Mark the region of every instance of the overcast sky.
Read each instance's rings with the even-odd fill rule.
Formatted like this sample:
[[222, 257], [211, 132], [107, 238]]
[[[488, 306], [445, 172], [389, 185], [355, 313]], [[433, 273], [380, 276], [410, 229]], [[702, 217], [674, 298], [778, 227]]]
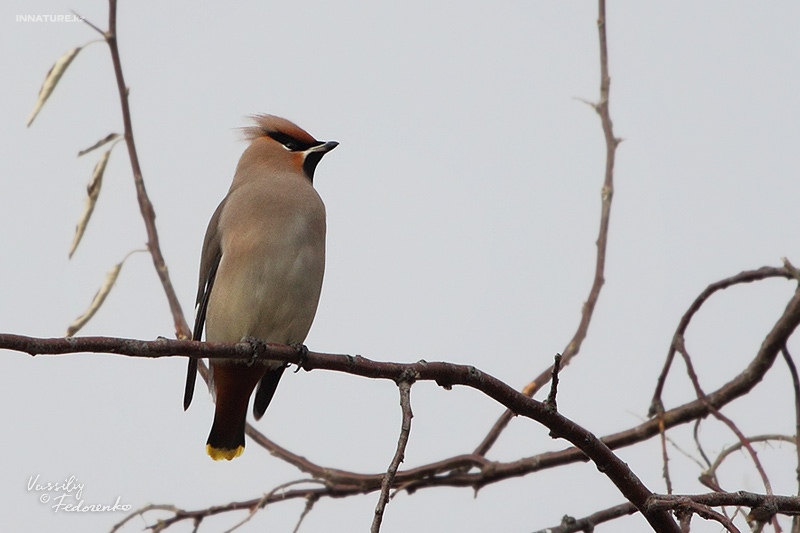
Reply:
[[[243, 145], [236, 130], [251, 113], [272, 113], [294, 121], [317, 138], [342, 143], [318, 167], [314, 182], [328, 209], [328, 260], [321, 303], [307, 343], [311, 350], [355, 354], [386, 361], [444, 360], [473, 365], [519, 388], [536, 376], [571, 339], [592, 280], [605, 150], [599, 118], [582, 100], [596, 100], [600, 91], [595, 2], [252, 2], [177, 2], [120, 2], [118, 35], [139, 155], [170, 272], [186, 316], [191, 322], [201, 242], [209, 218], [228, 188]], [[645, 418], [655, 382], [679, 318], [699, 292], [711, 282], [788, 257], [799, 265], [800, 133], [800, 4], [793, 2], [610, 2], [608, 14], [612, 115], [620, 144], [605, 284], [583, 352], [562, 375], [559, 410], [600, 436], [630, 427]], [[98, 152], [76, 159], [77, 152], [122, 127], [110, 58], [102, 42], [81, 51], [31, 128], [24, 126], [47, 70], [65, 51], [98, 38], [89, 27], [76, 22], [17, 22], [17, 16], [81, 14], [105, 29], [108, 3], [98, 0], [12, 1], [0, 5], [0, 147], [0, 251], [0, 331], [46, 337], [59, 336], [84, 311], [109, 268], [146, 242], [124, 145], [113, 150], [93, 219], [72, 261], [66, 257]], [[104, 355], [37, 357], [3, 351], [0, 358], [3, 437], [0, 446], [0, 511], [7, 531], [107, 531], [124, 513], [56, 514], [27, 483], [33, 476], [46, 483], [77, 477], [86, 503], [172, 504], [189, 509], [253, 498], [304, 475], [250, 442], [241, 459], [213, 463], [204, 451], [214, 407], [202, 384], [188, 413], [182, 410], [185, 358], [150, 360]], [[256, 427], [281, 445], [322, 465], [370, 473], [384, 471], [394, 452], [401, 417], [395, 384], [317, 371], [286, 374], [268, 411]], [[531, 531], [624, 502], [612, 484], [590, 465], [579, 464], [485, 487], [475, 498], [471, 489], [435, 489], [400, 495], [389, 504], [382, 531]], [[688, 330], [687, 343], [706, 391], [720, 385], [746, 366], [793, 293], [791, 282], [773, 280], [734, 289], [711, 300]], [[473, 451], [503, 409], [475, 391], [420, 383], [412, 387], [413, 427], [404, 468]], [[168, 306], [148, 255], [130, 257], [104, 307], [80, 334], [152, 339], [175, 334]], [[784, 367], [777, 364], [748, 400], [739, 400], [727, 411], [747, 434], [794, 432], [790, 382]], [[318, 502], [300, 531], [367, 531], [377, 495]], [[567, 446], [529, 419], [513, 420], [488, 457], [493, 460], [512, 460]], [[796, 493], [795, 449], [787, 445], [759, 449], [778, 494]], [[664, 492], [659, 451], [656, 441], [618, 452], [651, 489]], [[240, 531], [291, 531], [305, 504], [297, 501], [271, 505]], [[720, 474], [724, 488], [764, 492], [751, 463], [741, 456]], [[698, 465], [671, 449], [675, 492], [700, 492]], [[682, 368], [677, 367], [664, 395], [669, 408], [694, 398]], [[702, 432], [710, 454], [737, 441], [731, 433], [708, 421]], [[605, 527], [602, 531], [647, 531], [638, 515]], [[243, 517], [241, 513], [204, 522], [199, 531], [222, 531]], [[673, 438], [696, 456], [688, 428], [680, 428]], [[695, 519], [693, 531], [718, 531], [720, 526]], [[125, 531], [141, 531], [146, 522], [134, 520]]]

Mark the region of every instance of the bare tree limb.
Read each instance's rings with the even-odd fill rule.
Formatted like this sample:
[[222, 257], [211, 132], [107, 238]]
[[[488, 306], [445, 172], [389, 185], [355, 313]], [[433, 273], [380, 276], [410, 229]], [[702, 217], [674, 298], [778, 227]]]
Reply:
[[[302, 360], [303, 367], [308, 370], [322, 368], [349, 373], [365, 377], [402, 380], [409, 375], [415, 375], [418, 380], [434, 381], [441, 386], [465, 385], [479, 390], [518, 414], [538, 421], [563, 438], [571, 442], [595, 463], [629, 500], [641, 508], [651, 493], [634, 473], [601, 441], [589, 431], [558, 413], [546, 408], [543, 404], [524, 395], [492, 376], [470, 366], [441, 362], [421, 362], [410, 364], [382, 363], [359, 357], [309, 352]], [[101, 351], [153, 357], [181, 354], [194, 357], [239, 357], [251, 355], [297, 364], [301, 363], [301, 357], [293, 347], [268, 344], [255, 346], [248, 343], [204, 343], [193, 341], [160, 339], [155, 341], [136, 341], [124, 339], [97, 338], [33, 339], [15, 335], [0, 335], [0, 347], [7, 348], [13, 344], [32, 354], [48, 350], [52, 353], [63, 353], [79, 351]], [[657, 532], [678, 531], [669, 514], [662, 513], [652, 514], [642, 513]]]
[[[229, 357], [252, 358], [253, 346], [247, 343], [227, 344], [162, 339], [151, 341], [89, 337], [75, 338], [40, 339], [15, 335], [0, 334], [0, 347], [35, 354], [57, 354], [81, 352], [101, 352], [154, 357], [181, 355], [196, 357]], [[468, 486], [476, 488], [504, 479], [587, 459], [584, 453], [574, 447], [555, 452], [549, 452], [507, 463], [483, 463], [484, 459], [473, 455], [460, 456], [403, 472], [398, 472], [397, 481], [401, 483], [425, 479], [423, 483], [410, 488], [441, 486]], [[717, 390], [708, 395], [708, 401], [717, 408], [745, 394], [755, 386], [771, 366], [780, 349], [800, 322], [800, 297], [796, 293], [765, 339], [755, 357], [745, 370]], [[395, 379], [410, 366], [393, 363], [378, 363], [364, 358], [309, 352], [306, 368], [323, 368], [372, 377]], [[373, 490], [380, 486], [380, 475], [351, 475], [342, 471], [331, 471], [293, 455], [292, 464], [316, 477], [342, 483], [348, 493], [354, 493], [353, 485]], [[603, 442], [610, 448], [615, 449], [646, 440], [659, 433], [659, 420], [651, 420], [630, 429], [604, 437]], [[709, 413], [707, 407], [700, 399], [664, 412], [663, 423], [667, 429], [697, 419]], [[441, 384], [458, 384], [454, 378], [446, 376], [449, 369], [459, 366], [445, 363], [417, 363], [423, 379], [441, 380]], [[299, 364], [296, 350], [287, 346], [268, 345], [259, 356]], [[285, 458], [279, 448], [249, 427], [248, 434], [262, 445], [266, 443], [271, 452]], [[475, 473], [463, 472], [447, 476], [439, 474], [467, 466], [476, 466], [481, 470]], [[461, 380], [470, 375], [468, 367], [460, 366]], [[517, 391], [508, 396], [520, 397]], [[474, 370], [476, 376], [484, 374]], [[492, 468], [480, 468], [489, 464]]]
[[[81, 352], [101, 352], [154, 357], [181, 355], [196, 357], [229, 357], [252, 358], [253, 346], [247, 343], [227, 344], [161, 339], [150, 341], [90, 337], [46, 339], [0, 334], [0, 347], [35, 354], [59, 354]], [[570, 448], [556, 452], [549, 452], [507, 463], [486, 462], [483, 458], [473, 455], [464, 455], [398, 473], [397, 482], [405, 484], [415, 480], [426, 480], [421, 484], [416, 484], [408, 489], [446, 485], [480, 487], [500, 480], [579, 461], [585, 461], [586, 457], [579, 449]], [[762, 379], [778, 352], [800, 322], [800, 299], [796, 293], [765, 339], [755, 358], [745, 370], [717, 390], [708, 395], [708, 401], [717, 408], [745, 394]], [[274, 453], [315, 477], [333, 482], [375, 490], [380, 486], [380, 475], [353, 474], [321, 467], [284, 450], [261, 435], [250, 426], [247, 434]], [[369, 377], [397, 378], [409, 365], [373, 362], [363, 358], [310, 352], [307, 367], [342, 371]], [[630, 429], [604, 437], [603, 442], [612, 449], [628, 446], [648, 439], [659, 432], [659, 420], [651, 420]], [[664, 412], [663, 424], [666, 429], [697, 419], [709, 413], [707, 407], [700, 399]], [[440, 379], [442, 384], [457, 384], [445, 374], [453, 366], [446, 363], [417, 363], [425, 379]], [[258, 356], [299, 364], [296, 351], [291, 347], [270, 345]], [[451, 475], [440, 475], [465, 467], [479, 467], [478, 473], [460, 472]], [[461, 376], [469, 376], [468, 367], [460, 367]]]

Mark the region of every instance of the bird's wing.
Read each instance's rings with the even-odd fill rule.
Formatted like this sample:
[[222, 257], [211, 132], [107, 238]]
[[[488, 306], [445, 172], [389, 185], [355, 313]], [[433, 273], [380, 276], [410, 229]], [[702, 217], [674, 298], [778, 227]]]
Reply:
[[[205, 323], [208, 301], [211, 293], [219, 264], [222, 256], [221, 239], [218, 229], [219, 218], [225, 204], [224, 199], [211, 218], [205, 237], [201, 259], [200, 271], [195, 312], [195, 321], [192, 340], [202, 340], [202, 335]], [[195, 385], [198, 362], [196, 358], [189, 358], [184, 398], [184, 411], [188, 408], [192, 400]]]
[[253, 406], [253, 413], [256, 420], [260, 419], [266, 410], [273, 397], [281, 377], [286, 367], [284, 364], [276, 368], [268, 370], [261, 379], [257, 390]]

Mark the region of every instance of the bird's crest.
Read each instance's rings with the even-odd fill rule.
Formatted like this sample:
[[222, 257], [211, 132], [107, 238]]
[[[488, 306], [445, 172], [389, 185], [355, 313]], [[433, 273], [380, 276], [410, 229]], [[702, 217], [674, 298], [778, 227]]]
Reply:
[[252, 141], [262, 137], [269, 137], [281, 143], [288, 149], [292, 151], [301, 151], [321, 143], [305, 131], [290, 121], [273, 115], [262, 114], [249, 117], [254, 121], [256, 125], [242, 128], [245, 140]]

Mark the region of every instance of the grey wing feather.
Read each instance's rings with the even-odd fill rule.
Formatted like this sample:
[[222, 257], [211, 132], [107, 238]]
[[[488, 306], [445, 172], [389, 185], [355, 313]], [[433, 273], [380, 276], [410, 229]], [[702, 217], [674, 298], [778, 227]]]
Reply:
[[[221, 239], [218, 230], [219, 219], [225, 202], [224, 199], [213, 215], [211, 219], [205, 236], [201, 260], [199, 281], [196, 302], [195, 322], [193, 330], [192, 340], [202, 340], [202, 335], [205, 323], [208, 301], [213, 287], [218, 267], [222, 256]], [[191, 403], [195, 386], [198, 363], [196, 358], [189, 358], [183, 405], [185, 411]]]

